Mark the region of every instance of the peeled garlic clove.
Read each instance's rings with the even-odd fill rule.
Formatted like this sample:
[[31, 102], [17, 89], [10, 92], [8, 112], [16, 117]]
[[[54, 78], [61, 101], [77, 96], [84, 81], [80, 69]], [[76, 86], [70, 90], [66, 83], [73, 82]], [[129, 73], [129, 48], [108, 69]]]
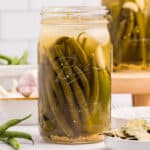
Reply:
[[17, 91], [26, 97], [28, 97], [36, 90], [38, 85], [37, 82], [37, 71], [35, 70], [31, 70], [33, 71], [29, 71], [26, 73], [19, 79], [17, 87]]
[[138, 7], [136, 3], [134, 2], [126, 2], [123, 4], [123, 8], [129, 9], [135, 12], [138, 12]]
[[[108, 26], [104, 23], [102, 23], [100, 28], [93, 28], [86, 31], [87, 34], [92, 37], [99, 43], [103, 45], [107, 44], [110, 40], [110, 35], [108, 30]], [[106, 22], [105, 19], [104, 22]]]
[[144, 10], [146, 6], [145, 5], [145, 0], [135, 0], [138, 6], [141, 10]]

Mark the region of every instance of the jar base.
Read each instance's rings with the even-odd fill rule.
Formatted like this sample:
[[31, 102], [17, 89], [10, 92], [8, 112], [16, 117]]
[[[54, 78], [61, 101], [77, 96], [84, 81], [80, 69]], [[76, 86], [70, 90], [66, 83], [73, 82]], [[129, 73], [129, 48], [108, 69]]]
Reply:
[[84, 136], [80, 136], [76, 138], [72, 138], [60, 136], [53, 135], [49, 136], [45, 136], [45, 134], [41, 133], [41, 135], [44, 141], [49, 143], [60, 144], [85, 144], [96, 143], [104, 140], [104, 135], [92, 134], [94, 135]]
[[147, 71], [150, 70], [150, 65], [143, 65], [129, 64], [120, 64], [118, 65], [113, 67], [113, 71], [116, 72], [120, 72], [129, 71], [127, 72], [132, 71], [130, 72], [137, 71], [142, 71], [140, 70], [145, 71], [143, 70]]

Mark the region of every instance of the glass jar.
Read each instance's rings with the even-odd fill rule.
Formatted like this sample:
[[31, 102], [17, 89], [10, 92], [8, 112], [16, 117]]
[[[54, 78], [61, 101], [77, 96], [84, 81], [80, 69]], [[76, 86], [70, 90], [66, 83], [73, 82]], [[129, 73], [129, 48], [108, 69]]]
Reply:
[[101, 8], [77, 7], [67, 7], [63, 8], [47, 8], [42, 11], [41, 29], [39, 39], [39, 50], [38, 48], [39, 62], [39, 116], [40, 128], [41, 134], [46, 141], [54, 143], [64, 143], [68, 144], [73, 143], [91, 143], [103, 140], [103, 136], [99, 134], [101, 132], [110, 128], [110, 111], [111, 89], [111, 55], [112, 47], [108, 27], [108, 22], [106, 18], [107, 10]]
[[135, 71], [146, 70], [150, 70], [150, 31], [149, 27], [150, 19], [150, 1], [148, 0], [114, 0], [110, 2], [110, 0], [103, 0], [103, 4], [107, 6], [109, 9], [111, 13], [112, 19], [112, 24], [110, 28], [111, 31], [112, 41], [114, 45], [114, 71], [127, 71], [131, 70]]

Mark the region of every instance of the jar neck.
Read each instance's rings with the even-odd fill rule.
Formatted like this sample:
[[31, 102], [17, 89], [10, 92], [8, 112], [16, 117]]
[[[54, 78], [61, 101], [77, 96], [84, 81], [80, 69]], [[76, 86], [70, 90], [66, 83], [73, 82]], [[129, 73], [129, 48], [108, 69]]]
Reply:
[[85, 7], [78, 6], [76, 7], [51, 7], [43, 8], [41, 12], [42, 19], [43, 18], [49, 17], [52, 18], [74, 18], [78, 19], [83, 18], [90, 18], [97, 19], [102, 18], [106, 16], [107, 16], [108, 12], [109, 11], [105, 8], [107, 7], [94, 7], [96, 6], [89, 7], [85, 6]]

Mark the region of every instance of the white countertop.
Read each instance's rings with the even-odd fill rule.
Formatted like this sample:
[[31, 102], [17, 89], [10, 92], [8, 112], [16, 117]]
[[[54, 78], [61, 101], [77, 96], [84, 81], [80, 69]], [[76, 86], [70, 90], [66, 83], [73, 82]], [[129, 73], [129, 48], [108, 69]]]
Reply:
[[[90, 144], [76, 145], [65, 145], [51, 144], [43, 142], [40, 136], [39, 131], [37, 126], [19, 126], [11, 128], [11, 130], [16, 130], [30, 133], [34, 139], [35, 140], [35, 144], [33, 146], [30, 142], [23, 140], [19, 141], [21, 142], [21, 146], [20, 150], [106, 150], [106, 149], [103, 142], [94, 144]], [[13, 149], [5, 144], [0, 143], [0, 150], [11, 150]]]

